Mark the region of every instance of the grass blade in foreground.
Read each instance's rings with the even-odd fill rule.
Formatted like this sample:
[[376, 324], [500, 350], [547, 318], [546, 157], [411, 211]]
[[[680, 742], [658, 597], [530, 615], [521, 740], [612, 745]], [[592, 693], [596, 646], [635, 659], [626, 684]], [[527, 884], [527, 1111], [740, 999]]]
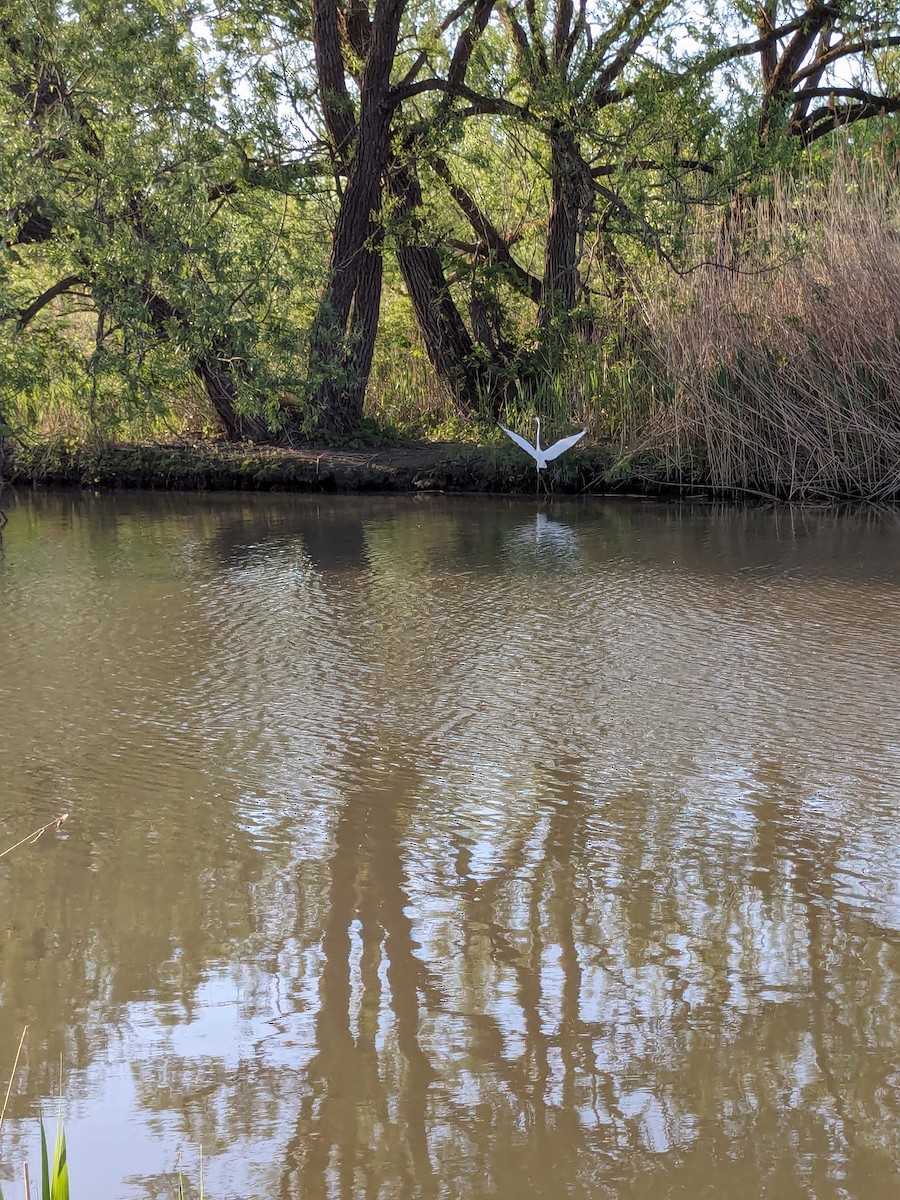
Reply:
[[52, 1172], [48, 1162], [46, 1135], [43, 1120], [40, 1121], [41, 1141], [41, 1188], [42, 1200], [69, 1200], [69, 1189], [67, 1157], [65, 1136], [60, 1115], [58, 1120], [53, 1155]]

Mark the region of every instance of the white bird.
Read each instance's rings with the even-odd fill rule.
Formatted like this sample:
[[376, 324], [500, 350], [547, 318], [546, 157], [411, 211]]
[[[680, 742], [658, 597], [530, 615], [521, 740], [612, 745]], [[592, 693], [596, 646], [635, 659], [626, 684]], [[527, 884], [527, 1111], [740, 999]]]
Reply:
[[514, 442], [535, 459], [538, 472], [545, 468], [548, 462], [555, 459], [578, 442], [587, 433], [586, 429], [574, 435], [560, 439], [547, 448], [540, 448], [540, 418], [535, 416], [536, 427], [536, 442], [534, 446], [524, 438], [501, 424], [500, 427]]

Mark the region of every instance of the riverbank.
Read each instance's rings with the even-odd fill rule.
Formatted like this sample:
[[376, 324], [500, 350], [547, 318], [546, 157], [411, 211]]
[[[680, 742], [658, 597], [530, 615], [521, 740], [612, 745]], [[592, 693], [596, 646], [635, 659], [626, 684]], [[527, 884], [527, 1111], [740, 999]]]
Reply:
[[[142, 488], [180, 490], [287, 491], [331, 493], [418, 492], [530, 495], [536, 490], [534, 463], [511, 445], [481, 445], [460, 441], [411, 442], [360, 448], [305, 446], [291, 448], [207, 441], [192, 443], [89, 443], [39, 441], [7, 445], [1, 485], [35, 487], [56, 485], [92, 488]], [[659, 451], [624, 456], [617, 445], [579, 446], [549, 466], [541, 480], [556, 495], [622, 494], [681, 497], [692, 494], [749, 502], [770, 501], [822, 504], [861, 503], [900, 504], [900, 473], [893, 487], [868, 494], [857, 486], [833, 480], [811, 481], [795, 476], [780, 480], [762, 479], [747, 486], [724, 486], [716, 481], [701, 452], [667, 455]]]
[[[5, 466], [5, 483], [14, 486], [60, 485], [108, 488], [158, 488], [188, 490], [290, 490], [312, 492], [451, 492], [525, 494], [535, 491], [535, 465], [513, 448], [484, 447], [462, 442], [424, 442], [356, 449], [316, 447], [287, 448], [205, 442], [194, 444], [113, 444], [37, 443], [9, 448]], [[587, 447], [552, 465], [544, 476], [549, 487], [560, 495], [631, 491], [654, 493], [684, 489], [647, 463], [623, 471], [613, 447]]]

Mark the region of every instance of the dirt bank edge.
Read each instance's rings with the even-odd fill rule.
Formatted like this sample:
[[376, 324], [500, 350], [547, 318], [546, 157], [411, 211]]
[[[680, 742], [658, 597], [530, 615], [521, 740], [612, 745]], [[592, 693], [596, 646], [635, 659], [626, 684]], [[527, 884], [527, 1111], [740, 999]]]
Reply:
[[[209, 443], [189, 444], [112, 444], [104, 445], [44, 443], [10, 446], [5, 465], [5, 483], [28, 486], [57, 485], [109, 488], [159, 488], [189, 490], [287, 490], [317, 492], [409, 492], [432, 491], [513, 494], [534, 492], [536, 480], [535, 466], [515, 451], [454, 442], [424, 442], [368, 449], [290, 448]], [[618, 452], [609, 447], [587, 447], [552, 465], [543, 477], [555, 493], [568, 494], [637, 491], [656, 493], [670, 489], [649, 462], [623, 471], [617, 464]]]

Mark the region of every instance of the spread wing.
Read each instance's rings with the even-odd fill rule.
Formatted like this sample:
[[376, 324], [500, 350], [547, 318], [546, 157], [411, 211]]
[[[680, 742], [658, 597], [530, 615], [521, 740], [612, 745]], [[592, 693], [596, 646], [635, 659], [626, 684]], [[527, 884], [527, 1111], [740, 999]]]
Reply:
[[522, 449], [537, 460], [537, 452], [534, 446], [521, 436], [501, 424], [500, 428]]
[[587, 433], [586, 429], [574, 435], [559, 440], [554, 443], [543, 451], [543, 456], [547, 461], [551, 461], [573, 446]]

